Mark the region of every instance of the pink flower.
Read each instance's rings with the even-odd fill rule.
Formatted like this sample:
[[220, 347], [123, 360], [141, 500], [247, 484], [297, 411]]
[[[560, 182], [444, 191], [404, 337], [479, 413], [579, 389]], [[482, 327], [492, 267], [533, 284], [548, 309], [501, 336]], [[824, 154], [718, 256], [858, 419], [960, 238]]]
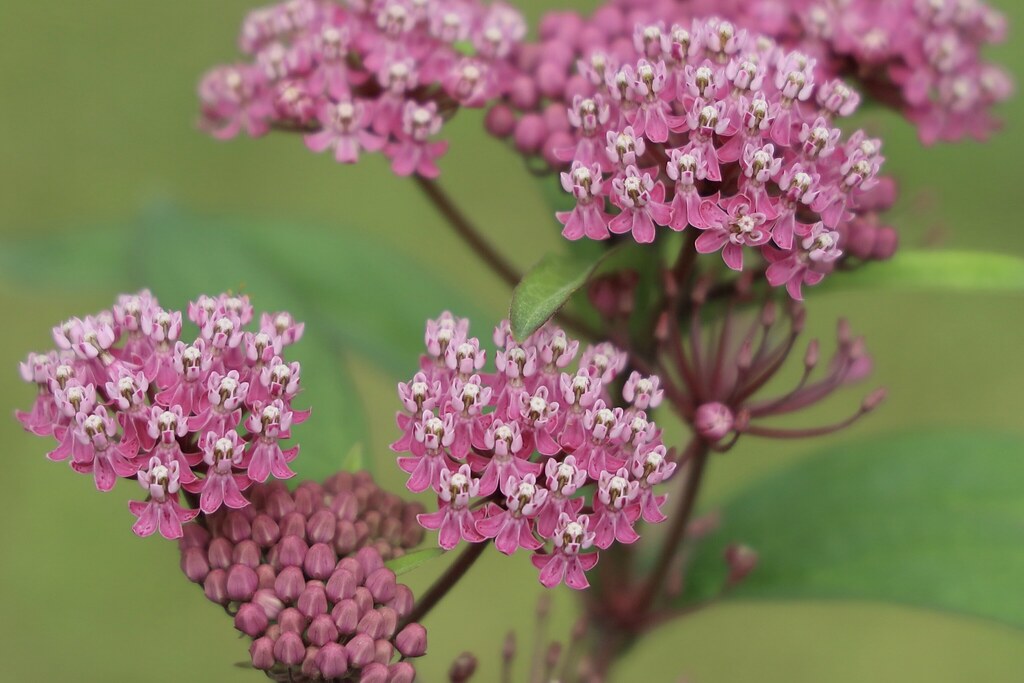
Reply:
[[271, 473], [278, 479], [288, 479], [296, 474], [286, 465], [298, 455], [299, 446], [282, 451], [279, 440], [290, 438], [290, 429], [295, 416], [279, 398], [266, 404], [260, 403], [254, 404], [251, 414], [246, 422], [246, 428], [254, 436], [246, 453], [247, 471], [249, 478], [256, 482], [264, 482]]
[[663, 445], [658, 445], [644, 453], [639, 448], [631, 462], [631, 473], [635, 481], [639, 483], [637, 494], [632, 503], [635, 508], [634, 514], [639, 516], [648, 523], [659, 523], [667, 518], [660, 509], [667, 497], [663, 495], [656, 495], [653, 490], [653, 486], [662, 483], [672, 476], [676, 468], [676, 464], [666, 459], [666, 450]]
[[437, 512], [417, 515], [417, 519], [425, 529], [439, 530], [438, 542], [441, 547], [447, 550], [454, 548], [461, 539], [474, 544], [485, 539], [477, 530], [475, 514], [469, 507], [470, 499], [476, 496], [479, 490], [479, 480], [472, 478], [469, 465], [462, 465], [456, 472], [447, 469], [441, 470], [437, 487], [440, 508]]
[[530, 550], [537, 550], [543, 543], [533, 535], [532, 522], [547, 501], [548, 491], [537, 486], [535, 474], [528, 474], [520, 479], [510, 475], [502, 488], [507, 494], [504, 509], [492, 504], [487, 516], [477, 521], [476, 526], [478, 532], [487, 538], [493, 538], [499, 551], [510, 556], [520, 547]]
[[193, 413], [197, 414], [205, 408], [207, 399], [205, 385], [213, 364], [213, 356], [205, 341], [200, 337], [191, 346], [179, 341], [174, 346], [173, 366], [176, 376], [174, 381], [155, 397], [162, 406], [179, 405], [186, 415]]
[[431, 102], [423, 106], [413, 101], [408, 101], [403, 108], [401, 133], [398, 141], [389, 144], [386, 148], [386, 153], [392, 160], [392, 169], [398, 176], [407, 176], [415, 173], [426, 178], [436, 178], [440, 172], [435, 161], [446, 152], [448, 145], [447, 141], [429, 141], [441, 129], [442, 119], [438, 112], [436, 103]]
[[551, 588], [563, 582], [570, 587], [580, 591], [590, 586], [584, 573], [593, 568], [598, 560], [598, 553], [580, 553], [594, 546], [595, 533], [589, 531], [590, 518], [585, 515], [580, 516], [574, 520], [566, 514], [562, 514], [553, 539], [554, 549], [552, 553], [547, 555], [535, 554], [531, 559], [533, 563], [540, 571], [540, 582], [546, 587]]
[[595, 508], [593, 516], [595, 546], [606, 550], [614, 541], [626, 544], [634, 543], [640, 537], [632, 527], [639, 516], [639, 510], [632, 504], [638, 495], [639, 482], [629, 480], [629, 470], [620, 467], [614, 474], [608, 471], [602, 472], [598, 480], [598, 491], [595, 502]]
[[419, 421], [414, 427], [411, 451], [414, 457], [398, 458], [399, 467], [411, 475], [406, 485], [410, 491], [418, 493], [439, 485], [442, 475], [449, 470], [448, 451], [455, 438], [454, 419], [450, 414], [443, 418], [436, 416], [431, 410], [424, 410]]
[[728, 267], [737, 271], [743, 269], [743, 247], [754, 247], [763, 245], [771, 239], [771, 233], [765, 228], [766, 216], [762, 213], [755, 211], [751, 201], [743, 194], [721, 200], [716, 204], [706, 201], [701, 208], [708, 226], [696, 241], [696, 250], [701, 253], [709, 253], [721, 250], [723, 259]]
[[621, 209], [621, 213], [610, 221], [609, 230], [615, 234], [632, 233], [634, 239], [639, 243], [652, 243], [655, 236], [655, 225], [668, 225], [671, 220], [671, 208], [664, 203], [665, 189], [662, 183], [653, 181], [648, 173], [641, 173], [634, 165], [625, 170], [625, 175], [616, 177], [612, 182], [613, 191], [612, 202]]
[[138, 475], [139, 484], [149, 493], [149, 499], [145, 502], [132, 500], [129, 505], [131, 511], [138, 519], [131, 529], [139, 536], [143, 537], [151, 535], [158, 530], [163, 537], [169, 539], [177, 539], [183, 536], [182, 524], [192, 520], [199, 514], [199, 510], [186, 510], [180, 507], [178, 493], [180, 487], [178, 475], [178, 463], [165, 465], [156, 456], [150, 459], [148, 470], [139, 470]]
[[561, 462], [551, 459], [546, 462], [545, 467], [546, 482], [548, 487], [548, 502], [540, 511], [537, 522], [537, 530], [545, 539], [552, 536], [563, 513], [575, 517], [584, 503], [582, 498], [572, 497], [586, 483], [588, 476], [586, 470], [576, 467], [576, 457], [569, 455]]
[[801, 239], [797, 249], [787, 255], [768, 248], [764, 253], [770, 264], [766, 272], [766, 278], [772, 286], [785, 285], [788, 292], [794, 300], [802, 300], [802, 285], [817, 285], [831, 266], [842, 254], [839, 246], [840, 236], [838, 232], [829, 230], [820, 222], [811, 227], [809, 235]]
[[671, 219], [668, 226], [677, 231], [682, 231], [688, 226], [705, 227], [706, 223], [700, 211], [702, 199], [695, 185], [708, 178], [708, 168], [700, 148], [695, 147], [691, 149], [675, 149], [671, 150], [666, 170], [668, 177], [675, 181], [675, 193], [671, 206]]
[[200, 509], [205, 514], [212, 514], [223, 505], [236, 510], [250, 504], [241, 492], [252, 482], [246, 474], [236, 473], [234, 469], [240, 469], [243, 462], [244, 447], [235, 431], [230, 430], [220, 434], [212, 431], [206, 432], [202, 442], [203, 460], [208, 467], [205, 478], [189, 484], [183, 484], [188, 491], [200, 494]]
[[607, 239], [610, 235], [608, 228], [609, 217], [605, 212], [605, 198], [601, 195], [602, 183], [600, 167], [596, 164], [585, 166], [580, 161], [575, 161], [570, 172], [561, 174], [561, 183], [564, 190], [572, 194], [576, 201], [576, 207], [570, 212], [557, 212], [557, 219], [565, 226], [562, 233], [568, 240], [577, 240], [585, 236], [597, 240]]
[[660, 378], [656, 376], [646, 377], [641, 376], [639, 372], [634, 371], [627, 380], [623, 388], [623, 398], [639, 410], [646, 410], [650, 408], [656, 408], [661, 402], [664, 393], [660, 386]]
[[72, 430], [75, 439], [72, 449], [72, 468], [79, 473], [92, 472], [97, 490], [106, 492], [112, 489], [116, 481], [116, 477], [130, 477], [136, 474], [138, 467], [134, 462], [138, 447], [137, 443], [116, 440], [117, 426], [103, 406], [99, 406], [91, 413], [79, 412], [75, 419], [75, 424]]
[[489, 459], [474, 453], [469, 454], [470, 463], [477, 471], [481, 472], [479, 489], [480, 495], [489, 496], [497, 490], [500, 484], [504, 484], [511, 479], [518, 479], [539, 474], [542, 465], [528, 461], [530, 451], [524, 447], [524, 442], [519, 423], [513, 422], [507, 423], [495, 419], [484, 433], [481, 444], [482, 448], [492, 453]]
[[219, 67], [207, 73], [199, 85], [199, 95], [202, 107], [202, 128], [218, 139], [231, 139], [243, 130], [251, 137], [261, 136], [270, 130], [268, 122], [273, 114], [273, 107], [267, 96], [265, 88], [266, 78], [260, 69], [247, 65]]
[[361, 151], [377, 151], [383, 148], [385, 139], [369, 131], [374, 111], [358, 100], [343, 100], [337, 103], [323, 103], [317, 115], [322, 127], [320, 131], [305, 135], [305, 144], [310, 150], [319, 153], [333, 148], [335, 159], [340, 163], [357, 163]]

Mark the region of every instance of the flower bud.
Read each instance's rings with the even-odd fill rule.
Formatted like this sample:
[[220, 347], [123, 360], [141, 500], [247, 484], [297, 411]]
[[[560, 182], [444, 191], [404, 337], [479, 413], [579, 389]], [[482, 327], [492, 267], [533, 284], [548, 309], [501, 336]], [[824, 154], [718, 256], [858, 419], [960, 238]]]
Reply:
[[499, 104], [491, 108], [485, 118], [485, 128], [492, 135], [499, 138], [505, 138], [512, 134], [516, 125], [516, 118], [512, 109], [505, 104]]
[[865, 412], [869, 412], [875, 409], [884, 401], [887, 396], [887, 389], [883, 388], [879, 388], [867, 396], [862, 403], [862, 410]]
[[316, 659], [319, 653], [319, 647], [315, 646], [308, 646], [305, 651], [305, 656], [301, 665], [301, 675], [307, 680], [311, 681], [320, 679], [320, 672], [316, 663]]
[[335, 571], [343, 569], [353, 574], [358, 584], [362, 585], [366, 575], [361, 564], [353, 557], [345, 557], [340, 560]]
[[381, 567], [368, 574], [367, 578], [364, 584], [371, 594], [376, 603], [385, 603], [392, 599], [396, 594], [397, 582], [395, 573], [391, 570], [385, 567]]
[[376, 640], [384, 636], [384, 624], [381, 615], [374, 610], [370, 610], [365, 613], [360, 620], [357, 627], [358, 632], [365, 634]]
[[413, 683], [416, 676], [415, 670], [411, 664], [407, 662], [398, 662], [389, 666], [389, 683]]
[[757, 553], [752, 549], [746, 546], [737, 544], [732, 544], [726, 548], [725, 554], [725, 558], [729, 568], [728, 583], [735, 584], [743, 580], [756, 567], [758, 559]]
[[250, 600], [257, 589], [258, 585], [258, 578], [254, 569], [250, 567], [240, 564], [235, 564], [228, 570], [226, 588], [228, 597], [234, 601], [246, 601]]
[[301, 594], [298, 599], [297, 606], [300, 612], [310, 619], [318, 615], [328, 613], [328, 604], [324, 589], [322, 584], [316, 584], [309, 582]]
[[315, 617], [310, 624], [307, 632], [307, 636], [310, 642], [316, 646], [321, 647], [330, 642], [336, 641], [338, 637], [338, 630], [330, 615], [322, 614]]
[[291, 632], [300, 634], [304, 632], [309, 622], [307, 618], [298, 610], [290, 607], [283, 610], [278, 617], [278, 624], [282, 632]]
[[468, 652], [464, 652], [455, 659], [449, 671], [449, 680], [453, 683], [464, 683], [470, 679], [476, 671], [477, 663], [475, 656]]
[[227, 593], [227, 572], [223, 569], [218, 568], [209, 572], [204, 582], [204, 592], [207, 598], [211, 601], [219, 604], [226, 605], [229, 601]]
[[399, 584], [396, 588], [396, 592], [394, 598], [387, 603], [388, 606], [395, 610], [401, 619], [411, 613], [415, 600], [412, 591], [405, 584]]
[[356, 560], [360, 563], [364, 570], [364, 576], [368, 576], [373, 572], [384, 567], [384, 562], [377, 551], [371, 548], [361, 548], [356, 554]]
[[516, 125], [514, 133], [514, 139], [516, 147], [519, 151], [528, 154], [536, 153], [547, 134], [546, 126], [541, 115], [534, 113], [528, 113], [521, 118]]
[[355, 591], [358, 586], [354, 576], [349, 572], [341, 569], [336, 569], [330, 577], [326, 585], [326, 593], [328, 598], [332, 603], [336, 603], [344, 599], [350, 598], [354, 595]]
[[294, 536], [299, 538], [304, 541], [306, 540], [306, 534], [307, 518], [299, 512], [295, 511], [287, 514], [281, 521], [279, 525], [282, 538], [289, 536]]
[[328, 545], [324, 543], [315, 543], [306, 554], [303, 565], [306, 575], [313, 578], [321, 580], [327, 580], [332, 574], [335, 568], [337, 562], [337, 558], [333, 549]]
[[233, 543], [237, 544], [246, 539], [250, 538], [251, 530], [251, 526], [249, 521], [242, 512], [232, 510], [225, 516], [221, 531], [224, 536]]
[[328, 510], [319, 510], [308, 519], [306, 526], [306, 532], [308, 540], [313, 543], [330, 543], [334, 540], [337, 518]]
[[348, 657], [345, 648], [341, 645], [337, 643], [328, 643], [321, 647], [316, 657], [316, 664], [322, 677], [328, 680], [343, 677], [348, 671]]
[[375, 611], [381, 616], [383, 624], [383, 632], [382, 637], [389, 639], [393, 637], [397, 628], [398, 618], [397, 612], [390, 607], [382, 606]]
[[198, 547], [188, 547], [183, 551], [180, 562], [180, 566], [182, 571], [191, 582], [198, 583], [202, 583], [205, 579], [210, 570], [206, 552], [202, 549]]
[[304, 540], [294, 535], [289, 535], [282, 538], [280, 542], [276, 548], [278, 552], [276, 558], [279, 566], [284, 567], [292, 566], [297, 567], [302, 567], [308, 547]]
[[345, 646], [349, 659], [349, 663], [353, 666], [361, 668], [373, 661], [376, 653], [373, 639], [365, 634], [359, 633], [354, 636]]
[[350, 522], [355, 522], [359, 512], [357, 499], [351, 495], [340, 495], [332, 501], [331, 510], [339, 520]]
[[268, 564], [261, 564], [255, 568], [259, 581], [259, 588], [264, 589], [273, 589], [276, 579], [276, 573], [273, 568]]
[[373, 609], [374, 602], [369, 590], [364, 587], [358, 587], [353, 595], [353, 599], [359, 607], [360, 611], [360, 614], [364, 614], [368, 611]]
[[256, 542], [250, 539], [245, 539], [236, 545], [232, 553], [232, 560], [234, 564], [239, 564], [247, 566], [255, 570], [260, 565], [261, 557], [261, 552], [259, 547]]
[[291, 631], [285, 631], [274, 645], [273, 654], [277, 660], [289, 666], [294, 666], [299, 664], [305, 659], [305, 647], [300, 636], [296, 633]]
[[293, 566], [286, 567], [278, 574], [274, 584], [275, 591], [280, 599], [286, 604], [294, 603], [298, 599], [305, 587], [305, 578], [301, 570], [298, 567]]
[[427, 633], [425, 628], [421, 625], [417, 623], [411, 623], [406, 626], [400, 631], [395, 639], [395, 643], [400, 653], [405, 657], [419, 657], [424, 655], [427, 650]]
[[897, 249], [899, 240], [897, 232], [892, 228], [888, 226], [883, 226], [877, 230], [872, 253], [873, 258], [877, 260], [887, 260], [891, 258]]
[[334, 606], [331, 615], [340, 634], [347, 635], [355, 633], [357, 629], [361, 614], [359, 607], [354, 600], [348, 599], [343, 599]]
[[275, 665], [274, 648], [274, 643], [269, 637], [260, 637], [253, 641], [249, 649], [252, 664], [254, 668], [265, 671], [270, 670]]
[[263, 548], [268, 548], [274, 545], [280, 538], [280, 529], [278, 523], [268, 515], [264, 514], [260, 514], [255, 518], [251, 524], [251, 536], [253, 540]]
[[732, 431], [734, 426], [734, 415], [727, 405], [717, 402], [701, 404], [695, 412], [694, 421], [694, 429], [706, 442], [716, 442]]
[[387, 638], [380, 638], [375, 641], [374, 646], [375, 652], [374, 661], [378, 663], [386, 665], [390, 663], [394, 656], [394, 652], [395, 650], [393, 644]]
[[352, 553], [355, 549], [357, 545], [357, 536], [354, 525], [350, 521], [338, 520], [336, 525], [336, 529], [333, 544], [335, 549], [338, 554], [343, 556]]
[[276, 620], [281, 611], [284, 609], [284, 605], [275, 592], [271, 589], [262, 588], [257, 590], [252, 599], [252, 603], [261, 607], [264, 611], [269, 620]]
[[249, 636], [255, 638], [263, 634], [269, 624], [269, 620], [265, 612], [262, 607], [254, 603], [245, 603], [239, 607], [239, 609], [235, 616], [234, 623], [236, 629]]
[[210, 533], [203, 527], [197, 524], [188, 524], [183, 526], [183, 536], [179, 541], [179, 545], [182, 550], [193, 548], [205, 549], [208, 545], [210, 541]]
[[374, 662], [363, 668], [359, 679], [359, 683], [388, 683], [388, 667], [384, 664]]
[[212, 540], [209, 545], [207, 552], [208, 561], [211, 568], [226, 569], [232, 565], [233, 544], [227, 539], [223, 537], [219, 537]]
[[295, 503], [293, 499], [286, 489], [280, 488], [273, 491], [269, 496], [264, 506], [266, 511], [274, 520], [279, 521], [286, 515], [295, 510]]

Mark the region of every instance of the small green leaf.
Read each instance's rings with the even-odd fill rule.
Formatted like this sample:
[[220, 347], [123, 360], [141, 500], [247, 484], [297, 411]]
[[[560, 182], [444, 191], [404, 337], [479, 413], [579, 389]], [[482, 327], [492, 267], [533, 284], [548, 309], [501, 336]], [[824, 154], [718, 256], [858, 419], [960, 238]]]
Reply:
[[528, 337], [550, 319], [561, 309], [574, 293], [584, 286], [594, 273], [619, 247], [603, 251], [595, 258], [588, 250], [581, 254], [578, 249], [567, 253], [550, 253], [544, 256], [523, 278], [514, 290], [510, 308], [510, 321], [513, 334], [519, 341]]
[[446, 551], [438, 547], [432, 547], [418, 550], [390, 560], [385, 563], [385, 566], [392, 570], [398, 577], [413, 570], [425, 563], [444, 554]]
[[748, 543], [760, 554], [758, 567], [732, 594], [739, 598], [820, 599], [834, 598], [890, 601], [990, 618], [1024, 628], [1024, 595], [1019, 586], [1024, 570], [1024, 438], [981, 432], [937, 432], [878, 438], [820, 454], [752, 485], [722, 509], [723, 527], [701, 545], [686, 578], [688, 603], [718, 594], [725, 576], [723, 549], [730, 542]]
[[345, 470], [351, 472], [357, 472], [369, 469], [363, 444], [357, 442], [349, 451], [345, 459]]
[[1013, 255], [955, 250], [904, 250], [898, 252], [890, 261], [868, 264], [852, 272], [845, 272], [827, 280], [824, 286], [829, 291], [840, 291], [844, 289], [895, 289], [957, 291], [993, 291], [1024, 292], [1024, 259]]

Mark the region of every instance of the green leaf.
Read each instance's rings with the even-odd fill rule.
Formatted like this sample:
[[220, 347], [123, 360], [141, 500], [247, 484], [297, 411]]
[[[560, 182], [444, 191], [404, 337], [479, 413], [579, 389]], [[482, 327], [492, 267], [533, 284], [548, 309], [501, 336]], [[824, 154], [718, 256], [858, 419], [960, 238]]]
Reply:
[[722, 509], [723, 527], [700, 545], [686, 580], [688, 601], [706, 599], [720, 592], [725, 574], [723, 554], [726, 543], [747, 543], [759, 553], [759, 566], [731, 595], [741, 598], [808, 599], [849, 598], [896, 602], [990, 618], [1024, 628], [1024, 594], [1019, 587], [1024, 571], [1024, 438], [981, 432], [937, 432], [884, 437], [842, 447], [809, 459], [754, 484]]
[[398, 577], [419, 567], [425, 563], [444, 554], [446, 551], [438, 547], [431, 547], [412, 552], [385, 562], [385, 566], [391, 569]]
[[1006, 254], [952, 250], [904, 250], [898, 252], [890, 261], [868, 264], [855, 271], [841, 273], [839, 277], [829, 278], [824, 285], [828, 292], [846, 289], [899, 289], [943, 291], [993, 291], [1024, 292], [1024, 258]]
[[604, 250], [595, 256], [591, 250], [574, 249], [567, 253], [548, 253], [528, 272], [514, 289], [509, 313], [512, 332], [516, 339], [522, 340], [528, 337], [553, 317], [578, 290], [583, 287], [599, 267], [621, 246], [608, 250]]

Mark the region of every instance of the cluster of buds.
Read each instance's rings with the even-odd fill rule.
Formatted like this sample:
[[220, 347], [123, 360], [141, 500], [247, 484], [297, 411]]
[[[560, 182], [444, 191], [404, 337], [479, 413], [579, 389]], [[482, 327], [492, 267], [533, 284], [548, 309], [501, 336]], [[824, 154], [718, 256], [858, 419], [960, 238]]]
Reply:
[[398, 386], [403, 409], [396, 418], [403, 435], [391, 448], [410, 455], [398, 458], [398, 465], [410, 475], [407, 486], [413, 492], [432, 490], [438, 495], [438, 511], [418, 517], [423, 527], [439, 530], [439, 545], [449, 550], [462, 540], [478, 544], [493, 538], [498, 551], [512, 555], [519, 547], [531, 551], [543, 585], [551, 587], [562, 582], [578, 590], [589, 586], [584, 573], [597, 563], [597, 553], [586, 550], [637, 541], [637, 521], [660, 522], [665, 496], [654, 494], [653, 487], [671, 476], [676, 468], [647, 412], [663, 400], [659, 378], [632, 373], [620, 387], [627, 407], [615, 407], [610, 393], [626, 364], [626, 355], [606, 343], [582, 350], [577, 370], [570, 371], [581, 346], [558, 328], [547, 324], [522, 343], [515, 342], [505, 321], [494, 332], [496, 373], [484, 373], [485, 355], [478, 339], [468, 337], [468, 321], [446, 313], [426, 326], [427, 352], [414, 379]]
[[277, 128], [307, 131], [306, 145], [315, 152], [331, 150], [338, 163], [356, 163], [361, 153], [381, 151], [391, 159], [395, 174], [434, 177], [440, 173], [435, 161], [447, 150], [447, 142], [435, 139], [445, 121], [460, 107], [480, 107], [504, 93], [511, 69], [508, 59], [527, 30], [520, 13], [503, 4], [484, 5], [480, 0], [361, 0], [342, 3], [329, 0], [290, 0], [251, 12], [244, 22], [239, 47], [254, 61], [215, 68], [205, 76], [199, 87], [204, 127], [219, 138], [231, 138], [243, 130], [253, 137]]
[[803, 371], [795, 386], [781, 394], [765, 397], [763, 392], [791, 358], [805, 325], [806, 309], [797, 302], [789, 301], [781, 308], [770, 298], [754, 316], [736, 309], [735, 300], [726, 309], [724, 320], [717, 324], [706, 323], [702, 317], [711, 280], [701, 278], [693, 289], [690, 302], [689, 333], [684, 340], [674, 314], [668, 313], [662, 319], [656, 335], [666, 348], [665, 358], [681, 382], [677, 388], [675, 379], [667, 380], [666, 390], [670, 391], [683, 416], [713, 451], [726, 451], [743, 435], [777, 438], [799, 438], [819, 436], [843, 429], [870, 412], [885, 399], [885, 389], [878, 389], [867, 395], [852, 416], [833, 424], [803, 429], [778, 427], [763, 424], [763, 420], [800, 412], [826, 399], [836, 391], [866, 378], [873, 366], [863, 338], [854, 336], [845, 320], [838, 322], [836, 347], [831, 359], [823, 362], [820, 342], [815, 338], [808, 343], [802, 359]]
[[[683, 24], [696, 17], [720, 16], [745, 29], [769, 36], [783, 45], [809, 53], [818, 59], [818, 70], [823, 78], [846, 77], [857, 80], [875, 99], [899, 111], [918, 127], [919, 136], [924, 142], [955, 141], [968, 136], [983, 139], [998, 127], [991, 108], [1009, 97], [1014, 87], [1006, 71], [983, 60], [985, 47], [1005, 40], [1007, 26], [1004, 16], [981, 0], [662, 0], [614, 0], [603, 10], [605, 23], [619, 16], [630, 26], [659, 20]], [[549, 36], [566, 30], [564, 16], [552, 15], [548, 24]]]
[[[221, 507], [242, 508], [249, 504], [244, 493], [251, 483], [294, 476], [288, 464], [297, 454], [298, 447], [283, 449], [279, 443], [289, 438], [292, 425], [303, 422], [310, 412], [293, 410], [290, 404], [300, 388], [300, 364], [283, 360], [284, 349], [300, 339], [304, 327], [285, 312], [261, 315], [258, 331], [245, 330], [255, 316], [248, 297], [225, 294], [216, 297], [202, 296], [188, 306], [187, 316], [199, 329], [199, 336], [190, 343], [182, 342], [183, 312], [163, 309], [147, 290], [119, 297], [113, 308], [85, 318], [73, 318], [52, 329], [57, 350], [31, 354], [21, 366], [22, 379], [39, 387], [32, 410], [16, 414], [25, 429], [37, 435], [53, 437], [57, 443], [47, 456], [53, 461], [69, 461], [73, 470], [92, 475], [98, 491], [110, 491], [119, 477], [136, 477], [149, 498], [129, 504], [137, 520], [132, 530], [142, 537], [158, 531], [166, 538], [180, 538], [183, 522]], [[197, 498], [189, 511], [181, 505], [181, 494]]]
[[205, 525], [189, 524], [180, 545], [182, 570], [190, 580], [203, 586], [207, 598], [234, 614], [235, 627], [253, 640], [250, 650], [252, 665], [274, 680], [296, 683], [319, 681], [375, 683], [412, 683], [416, 674], [409, 660], [426, 653], [426, 631], [419, 623], [406, 623], [413, 606], [413, 594], [384, 563], [387, 559], [400, 556], [421, 542], [424, 533], [415, 520], [422, 507], [380, 489], [366, 473], [340, 473], [322, 483], [304, 482], [291, 492], [279, 481], [252, 487], [252, 505], [240, 510], [223, 510], [202, 518]]
[[[527, 153], [541, 152], [553, 169], [561, 169], [561, 187], [575, 199], [575, 208], [558, 214], [565, 238], [604, 240], [615, 234], [629, 234], [639, 243], [654, 242], [658, 228], [701, 231], [695, 246], [700, 253], [719, 253], [729, 268], [742, 271], [746, 254], [762, 255], [769, 262], [791, 260], [798, 266], [769, 279], [773, 286], [785, 284], [797, 299], [804, 284], [815, 284], [833, 269], [851, 232], [871, 230], [874, 214], [895, 202], [895, 186], [878, 175], [883, 161], [880, 142], [859, 131], [845, 139], [835, 120], [855, 112], [861, 97], [841, 80], [822, 80], [815, 58], [738, 29], [724, 20], [696, 20], [668, 31], [661, 22], [638, 26], [629, 39], [611, 33], [597, 42], [582, 43], [578, 54], [559, 38], [548, 59], [510, 93], [510, 105], [531, 110], [517, 121], [509, 105], [499, 105], [488, 116], [492, 131], [514, 134], [518, 148]], [[882, 239], [866, 256], [884, 258], [893, 253], [895, 239]], [[590, 26], [603, 27], [597, 16]]]

